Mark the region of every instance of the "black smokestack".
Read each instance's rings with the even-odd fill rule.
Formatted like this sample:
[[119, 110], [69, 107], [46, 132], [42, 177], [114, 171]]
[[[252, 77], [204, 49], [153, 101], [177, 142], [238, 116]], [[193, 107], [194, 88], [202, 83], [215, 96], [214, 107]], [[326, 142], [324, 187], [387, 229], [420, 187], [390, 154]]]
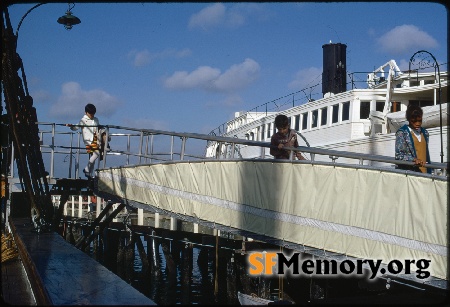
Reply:
[[347, 91], [346, 90], [346, 45], [339, 43], [330, 43], [322, 46], [323, 50], [323, 63], [322, 86], [322, 92], [325, 96], [326, 93], [333, 93], [335, 94]]

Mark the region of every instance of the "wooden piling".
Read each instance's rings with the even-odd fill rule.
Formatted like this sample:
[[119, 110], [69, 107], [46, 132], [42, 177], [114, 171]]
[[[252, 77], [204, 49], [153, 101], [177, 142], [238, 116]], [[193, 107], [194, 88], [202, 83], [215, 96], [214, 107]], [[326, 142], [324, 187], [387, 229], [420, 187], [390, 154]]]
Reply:
[[177, 268], [176, 264], [174, 261], [170, 252], [170, 242], [167, 240], [162, 240], [161, 243], [161, 247], [165, 258], [166, 264], [166, 268], [168, 272], [168, 274], [175, 275], [176, 277]]
[[134, 238], [135, 238], [134, 234], [132, 232], [131, 234], [127, 232], [125, 235], [126, 237], [125, 239], [127, 243], [126, 243], [124, 251], [125, 251], [124, 264], [126, 281], [130, 283], [133, 279], [134, 275], [134, 270], [135, 248], [135, 242]]
[[184, 244], [182, 251], [181, 277], [181, 285], [182, 299], [181, 304], [190, 304], [190, 299], [191, 291], [190, 291], [193, 262], [193, 243], [186, 241]]
[[149, 258], [150, 256], [151, 262], [151, 271], [154, 276], [159, 276], [160, 274], [159, 252], [159, 241], [155, 236], [156, 233], [153, 229], [152, 232], [150, 236], [146, 236], [147, 244], [147, 254]]
[[237, 296], [237, 281], [236, 266], [233, 252], [229, 258], [227, 262], [227, 296], [228, 302], [229, 302], [233, 304], [238, 304], [239, 302]]
[[144, 275], [147, 275], [150, 268], [150, 266], [147, 255], [144, 248], [140, 235], [134, 233], [134, 239], [136, 243], [136, 245], [142, 264], [142, 271]]

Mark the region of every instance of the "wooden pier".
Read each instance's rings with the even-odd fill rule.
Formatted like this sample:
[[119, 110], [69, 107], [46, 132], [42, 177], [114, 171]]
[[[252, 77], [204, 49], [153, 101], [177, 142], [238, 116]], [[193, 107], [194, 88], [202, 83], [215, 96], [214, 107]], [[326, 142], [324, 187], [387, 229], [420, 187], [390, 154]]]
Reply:
[[33, 224], [29, 218], [10, 219], [10, 224], [19, 253], [34, 294], [36, 305], [156, 305], [153, 301], [144, 295], [82, 251], [64, 240], [61, 236], [54, 232], [37, 233], [33, 231]]

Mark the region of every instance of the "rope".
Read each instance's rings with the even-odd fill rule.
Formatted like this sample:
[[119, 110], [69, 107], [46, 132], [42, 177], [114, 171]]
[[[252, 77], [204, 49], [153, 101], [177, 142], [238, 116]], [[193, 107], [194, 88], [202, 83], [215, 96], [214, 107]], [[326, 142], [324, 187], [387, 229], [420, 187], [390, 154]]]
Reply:
[[18, 252], [17, 247], [14, 241], [11, 233], [7, 235], [6, 235], [2, 233], [2, 237], [1, 242], [2, 240], [1, 249], [1, 263], [4, 263], [11, 260], [18, 258]]

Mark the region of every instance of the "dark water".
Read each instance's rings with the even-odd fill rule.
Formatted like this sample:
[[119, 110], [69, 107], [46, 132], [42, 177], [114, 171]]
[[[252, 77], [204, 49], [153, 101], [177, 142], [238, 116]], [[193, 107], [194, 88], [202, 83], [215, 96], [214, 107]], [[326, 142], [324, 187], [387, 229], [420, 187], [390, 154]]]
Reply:
[[[178, 261], [177, 265], [176, 274], [170, 274], [161, 245], [159, 245], [159, 252], [157, 256], [160, 268], [159, 274], [150, 271], [144, 272], [142, 262], [137, 247], [134, 251], [132, 266], [121, 266], [116, 263], [110, 263], [100, 260], [106, 267], [115, 273], [139, 291], [154, 301], [157, 305], [192, 304], [221, 304], [238, 304], [237, 298], [233, 299], [227, 298], [227, 290], [219, 287], [215, 295], [215, 283], [214, 276], [215, 266], [213, 256], [210, 250], [208, 254], [208, 261], [200, 266], [197, 261], [200, 254], [200, 247], [192, 247], [192, 268], [188, 284], [183, 279], [182, 275], [183, 265], [182, 261]], [[147, 252], [147, 242], [141, 238], [145, 249]], [[223, 280], [219, 284], [223, 284]]]
[[[391, 283], [390, 287], [386, 287], [386, 280], [379, 279], [369, 283], [365, 280], [360, 278], [323, 278], [314, 279], [307, 277], [284, 278], [281, 287], [279, 278], [271, 280], [258, 278], [249, 278], [246, 273], [244, 256], [230, 251], [219, 253], [219, 259], [217, 268], [215, 262], [216, 256], [214, 248], [193, 244], [192, 248], [191, 261], [183, 262], [183, 255], [186, 251], [180, 253], [180, 257], [174, 261], [175, 267], [170, 270], [170, 266], [165, 257], [162, 244], [158, 244], [158, 251], [156, 259], [159, 269], [145, 270], [136, 244], [134, 250], [119, 248], [107, 256], [107, 247], [102, 255], [95, 252], [91, 243], [91, 256], [146, 296], [152, 300], [158, 305], [188, 305], [192, 304], [211, 305], [238, 305], [237, 291], [249, 294], [254, 293], [261, 297], [277, 300], [279, 289], [283, 290], [284, 298], [301, 305], [316, 304], [382, 304], [405, 303], [420, 304], [441, 303], [449, 297], [442, 291], [425, 287], [421, 290], [399, 283]], [[152, 241], [147, 241], [141, 236], [144, 251], [148, 251], [147, 246]], [[186, 274], [187, 263], [191, 263], [190, 274]], [[215, 281], [216, 269], [219, 277]], [[231, 257], [235, 260], [230, 267]], [[150, 262], [152, 257], [147, 255]]]

